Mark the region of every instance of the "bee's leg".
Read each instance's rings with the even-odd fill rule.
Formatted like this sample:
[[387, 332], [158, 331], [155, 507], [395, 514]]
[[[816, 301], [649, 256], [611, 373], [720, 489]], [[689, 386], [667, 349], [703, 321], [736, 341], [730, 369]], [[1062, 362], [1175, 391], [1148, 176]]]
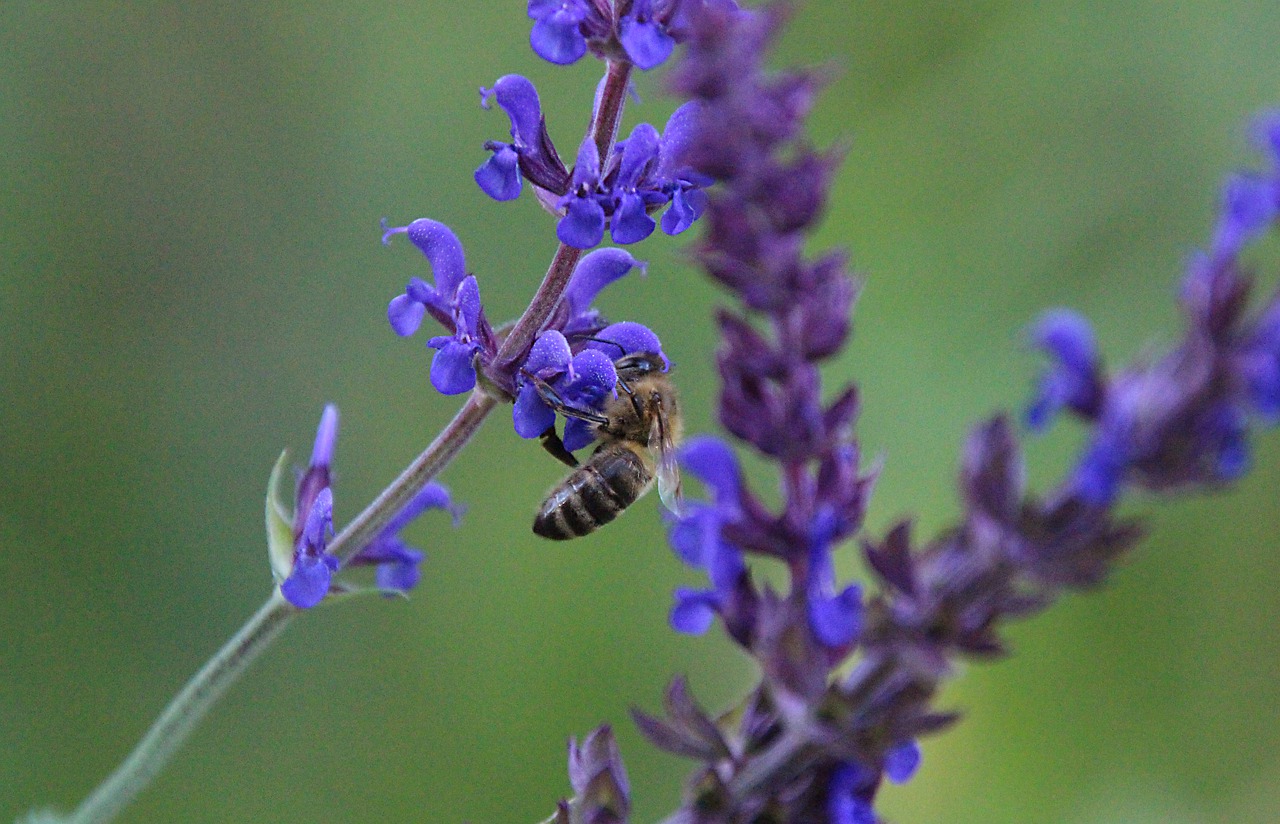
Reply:
[[594, 411], [581, 409], [570, 405], [563, 400], [555, 389], [547, 382], [527, 371], [523, 371], [523, 375], [534, 385], [542, 400], [555, 411], [567, 417], [576, 418], [600, 425], [606, 425], [610, 422], [607, 417]]
[[566, 449], [553, 424], [553, 425], [540, 435], [540, 441], [543, 448], [551, 455], [570, 467], [575, 468], [579, 466], [579, 462], [573, 454]]

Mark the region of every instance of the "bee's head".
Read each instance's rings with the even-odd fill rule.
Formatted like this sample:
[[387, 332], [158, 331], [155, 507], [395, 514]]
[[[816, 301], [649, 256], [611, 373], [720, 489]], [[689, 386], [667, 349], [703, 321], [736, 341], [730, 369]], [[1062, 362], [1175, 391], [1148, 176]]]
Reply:
[[644, 352], [637, 352], [622, 356], [613, 363], [620, 378], [624, 380], [633, 380], [648, 375], [667, 371], [667, 365], [662, 356], [656, 353]]

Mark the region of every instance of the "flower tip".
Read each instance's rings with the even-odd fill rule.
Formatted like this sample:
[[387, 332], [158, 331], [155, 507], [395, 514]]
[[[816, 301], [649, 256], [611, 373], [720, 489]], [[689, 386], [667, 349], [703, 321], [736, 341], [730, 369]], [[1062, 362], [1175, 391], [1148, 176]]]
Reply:
[[408, 226], [398, 227], [389, 227], [387, 218], [384, 217], [380, 219], [380, 227], [383, 233], [381, 239], [381, 243], [385, 246], [390, 246], [393, 235], [407, 232]]
[[886, 754], [885, 763], [885, 774], [889, 781], [896, 784], [906, 783], [917, 771], [922, 759], [921, 749], [916, 741], [910, 740], [905, 743], [895, 747]]
[[332, 463], [338, 434], [339, 420], [339, 414], [337, 406], [330, 402], [324, 408], [315, 439], [310, 465], [314, 467], [329, 467]]
[[495, 89], [483, 86], [479, 86], [480, 107], [486, 111], [491, 109], [492, 101], [495, 95]]
[[681, 633], [698, 635], [703, 634], [711, 627], [716, 613], [716, 608], [713, 593], [678, 588], [674, 594], [675, 602], [670, 613], [669, 619], [671, 627]]

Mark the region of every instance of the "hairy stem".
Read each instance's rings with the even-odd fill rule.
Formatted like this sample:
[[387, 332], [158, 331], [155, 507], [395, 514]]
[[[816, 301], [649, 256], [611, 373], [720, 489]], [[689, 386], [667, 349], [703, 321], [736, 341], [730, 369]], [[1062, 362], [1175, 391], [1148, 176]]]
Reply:
[[612, 151], [625, 102], [633, 64], [625, 60], [610, 60], [607, 65], [607, 70], [599, 101], [592, 123], [592, 134], [603, 168]]
[[[526, 310], [504, 339], [493, 363], [493, 370], [499, 374], [509, 373], [515, 363], [523, 357], [557, 306], [584, 250], [561, 243], [542, 282]], [[607, 166], [608, 157], [613, 147], [624, 105], [632, 67], [628, 61], [610, 61], [591, 126], [591, 134], [596, 143], [603, 168]]]
[[468, 397], [465, 404], [425, 450], [381, 493], [334, 538], [326, 551], [345, 564], [371, 541], [404, 506], [455, 457], [480, 427], [497, 402], [493, 397], [478, 389]]

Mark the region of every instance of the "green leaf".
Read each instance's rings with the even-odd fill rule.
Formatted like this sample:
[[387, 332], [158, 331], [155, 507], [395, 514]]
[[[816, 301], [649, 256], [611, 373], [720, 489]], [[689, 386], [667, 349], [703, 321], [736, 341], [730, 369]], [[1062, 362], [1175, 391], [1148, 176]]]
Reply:
[[279, 494], [280, 481], [287, 465], [287, 449], [281, 453], [269, 477], [265, 508], [266, 526], [269, 555], [272, 572], [277, 584], [285, 580], [292, 570], [294, 549], [293, 532], [293, 518], [287, 506], [282, 503]]

